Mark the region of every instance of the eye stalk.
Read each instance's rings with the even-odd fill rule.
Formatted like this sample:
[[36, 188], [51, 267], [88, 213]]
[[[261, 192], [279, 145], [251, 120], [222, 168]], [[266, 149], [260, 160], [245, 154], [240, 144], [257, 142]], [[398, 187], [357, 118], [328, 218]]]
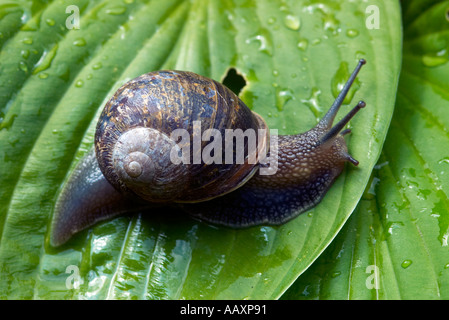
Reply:
[[[318, 140], [317, 145], [321, 145], [333, 139], [339, 134], [343, 136], [351, 132], [350, 128], [343, 130], [345, 126], [355, 115], [358, 111], [366, 106], [365, 101], [359, 101], [355, 107], [349, 112], [336, 124], [332, 128], [333, 121], [353, 83], [362, 66], [366, 64], [366, 59], [360, 59], [356, 67], [345, 84], [343, 88], [326, 114], [317, 125], [316, 129], [322, 132], [321, 136]], [[356, 166], [360, 163], [347, 152], [344, 152], [343, 155], [346, 160]]]
[[[354, 116], [358, 111], [366, 106], [366, 103], [363, 101], [359, 101], [359, 103], [342, 119], [334, 126], [321, 137], [320, 142], [322, 144], [336, 136], [344, 127]], [[350, 128], [341, 132], [341, 135], [344, 135], [350, 132]]]
[[[336, 115], [338, 112], [345, 98], [356, 78], [363, 65], [367, 64], [365, 59], [360, 59], [356, 67], [347, 81], [343, 88], [326, 114], [316, 126], [318, 128], [330, 128]], [[362, 108], [366, 105], [363, 105]]]

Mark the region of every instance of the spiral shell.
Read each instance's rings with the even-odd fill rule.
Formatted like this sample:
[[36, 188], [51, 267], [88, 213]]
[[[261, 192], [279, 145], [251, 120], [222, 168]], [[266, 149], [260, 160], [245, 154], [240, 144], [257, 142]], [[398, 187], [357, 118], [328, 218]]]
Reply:
[[[194, 202], [206, 200], [225, 194], [239, 187], [250, 178], [258, 167], [257, 163], [250, 163], [247, 158], [243, 164], [228, 163], [216, 163], [208, 164], [195, 162], [199, 155], [194, 153], [200, 152], [210, 141], [201, 141], [201, 148], [194, 150], [194, 121], [200, 121], [201, 129], [200, 138], [207, 129], [218, 129], [224, 138], [226, 129], [256, 130], [267, 128], [263, 119], [252, 111], [229, 89], [215, 81], [190, 72], [174, 71], [159, 71], [145, 74], [123, 85], [107, 103], [98, 122], [95, 138], [95, 148], [100, 169], [108, 181], [118, 190], [126, 194], [134, 194], [145, 200], [153, 202]], [[180, 154], [183, 146], [171, 138], [171, 133], [176, 129], [185, 129], [190, 138], [190, 158], [187, 164], [183, 163], [177, 164], [170, 159], [171, 153]], [[267, 145], [268, 135], [265, 135], [258, 145]]]

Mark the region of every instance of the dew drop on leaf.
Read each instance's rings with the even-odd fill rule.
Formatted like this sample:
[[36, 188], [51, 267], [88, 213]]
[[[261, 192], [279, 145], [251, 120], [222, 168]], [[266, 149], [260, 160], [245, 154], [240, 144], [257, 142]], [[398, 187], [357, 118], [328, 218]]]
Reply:
[[313, 113], [314, 115], [317, 119], [320, 117], [322, 108], [320, 107], [318, 99], [321, 92], [322, 91], [317, 88], [312, 88], [311, 96], [307, 99], [302, 99], [301, 102], [308, 106]]
[[20, 61], [19, 64], [19, 69], [26, 73], [28, 72], [28, 68], [27, 64], [23, 61]]
[[289, 29], [296, 31], [300, 29], [300, 25], [301, 26], [299, 17], [289, 14], [285, 16], [284, 21], [285, 26]]
[[308, 40], [306, 39], [301, 39], [298, 43], [298, 45], [297, 45], [300, 50], [305, 51], [307, 49], [308, 45]]
[[73, 43], [73, 45], [81, 47], [86, 45], [86, 42], [84, 38], [80, 38], [76, 39]]
[[126, 7], [124, 6], [117, 6], [115, 7], [114, 7], [106, 9], [106, 13], [112, 15], [120, 15], [126, 12]]
[[26, 44], [33, 44], [33, 39], [29, 37], [27, 37], [23, 39], [22, 42]]
[[276, 104], [277, 108], [279, 111], [283, 111], [286, 103], [293, 98], [293, 94], [291, 90], [287, 88], [288, 89], [279, 89], [278, 87], [276, 94]]
[[92, 66], [92, 69], [97, 70], [102, 68], [102, 63], [100, 62], [96, 63]]
[[55, 24], [55, 20], [51, 19], [52, 18], [47, 18], [46, 20], [46, 24], [49, 26], [54, 26]]
[[351, 38], [354, 38], [358, 36], [359, 34], [359, 32], [357, 30], [353, 29], [348, 29], [346, 33], [347, 36]]
[[405, 269], [409, 267], [412, 263], [412, 261], [410, 260], [405, 260], [401, 263], [401, 267]]
[[422, 56], [422, 62], [425, 66], [430, 67], [436, 67], [444, 64], [448, 62], [449, 61], [445, 50], [441, 51], [436, 54], [426, 54]]
[[58, 45], [55, 45], [51, 50], [47, 51], [45, 51], [40, 59], [36, 64], [36, 66], [34, 70], [33, 69], [33, 74], [36, 74], [47, 69], [51, 66], [53, 60], [56, 54], [58, 49]]
[[[331, 81], [331, 91], [335, 99], [343, 88], [350, 75], [348, 64], [347, 62], [341, 62], [340, 66]], [[358, 78], [356, 78], [348, 93], [343, 102], [343, 104], [349, 104], [352, 100], [356, 91], [359, 89], [360, 85]]]

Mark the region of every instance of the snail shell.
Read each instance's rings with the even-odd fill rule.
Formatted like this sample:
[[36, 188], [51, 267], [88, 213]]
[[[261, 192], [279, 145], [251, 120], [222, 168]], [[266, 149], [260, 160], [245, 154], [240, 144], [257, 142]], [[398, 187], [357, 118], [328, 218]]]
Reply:
[[[319, 203], [348, 161], [358, 166], [358, 162], [349, 155], [344, 137], [350, 130], [342, 130], [348, 121], [366, 104], [361, 100], [338, 124], [331, 126], [335, 117], [358, 72], [365, 62], [362, 58], [328, 112], [315, 127], [304, 133], [279, 137], [269, 151], [270, 139], [265, 121], [250, 109], [231, 91], [223, 85], [213, 80], [190, 72], [180, 71], [160, 71], [147, 73], [130, 81], [121, 87], [108, 102], [101, 113], [96, 130], [94, 148], [77, 166], [61, 193], [56, 204], [50, 242], [55, 246], [63, 244], [74, 234], [100, 221], [121, 213], [139, 210], [146, 211], [158, 205], [176, 205], [197, 219], [227, 227], [240, 228], [263, 224], [275, 225], [284, 223]], [[265, 132], [258, 139], [257, 150], [246, 150], [243, 164], [236, 163], [237, 145], [232, 146], [233, 161], [225, 163], [206, 163], [201, 160], [201, 152], [211, 141], [205, 140], [195, 141], [195, 133], [201, 137], [211, 129], [217, 130], [223, 138], [227, 129], [253, 130]], [[276, 171], [269, 175], [260, 173], [270, 165], [266, 162], [249, 162], [253, 153], [258, 153], [259, 160], [276, 156], [277, 164]], [[188, 133], [188, 140], [174, 138], [172, 134], [178, 128]], [[173, 154], [187, 161], [179, 163], [173, 161]], [[227, 150], [224, 143], [220, 151]], [[192, 147], [184, 154], [186, 146]], [[200, 144], [200, 148], [194, 149], [195, 144]]]
[[[105, 106], [98, 123], [95, 138], [95, 148], [100, 168], [107, 180], [117, 189], [126, 194], [134, 194], [145, 200], [153, 202], [187, 202], [211, 199], [229, 192], [239, 187], [253, 175], [257, 168], [257, 163], [247, 163], [240, 165], [195, 163], [194, 159], [202, 156], [194, 154], [195, 150], [191, 150], [188, 164], [173, 164], [171, 152], [179, 153], [181, 149], [177, 142], [170, 138], [175, 129], [185, 129], [191, 139], [187, 143], [193, 147], [194, 140], [195, 121], [201, 121], [201, 137], [207, 129], [215, 129], [221, 131], [224, 138], [226, 129], [240, 128], [244, 131], [250, 129], [256, 131], [267, 128], [265, 121], [246, 107], [240, 99], [226, 87], [215, 81], [190, 72], [170, 71], [159, 71], [143, 75], [129, 82], [118, 90]], [[266, 144], [269, 135], [265, 135], [259, 143]], [[202, 141], [199, 152], [207, 145], [208, 141]]]

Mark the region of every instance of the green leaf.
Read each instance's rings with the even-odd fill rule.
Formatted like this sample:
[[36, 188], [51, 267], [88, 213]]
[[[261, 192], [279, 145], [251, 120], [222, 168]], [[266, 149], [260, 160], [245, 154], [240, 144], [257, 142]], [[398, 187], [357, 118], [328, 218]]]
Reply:
[[[379, 161], [373, 173], [372, 181], [357, 209], [334, 242], [307, 272], [302, 275], [283, 298], [360, 299], [449, 299], [449, 253], [448, 248], [449, 226], [449, 179], [447, 173], [449, 169], [449, 116], [447, 109], [449, 98], [448, 60], [449, 24], [447, 17], [449, 5], [447, 1], [410, 1], [403, 7], [404, 33], [403, 69], [401, 75], [396, 106], [390, 129]], [[374, 279], [377, 274], [377, 285]]]
[[[399, 4], [394, 1], [371, 1], [378, 7], [382, 23], [380, 29], [367, 29], [366, 4], [343, 1], [208, 1], [204, 0], [136, 1], [81, 1], [30, 2], [7, 12], [6, 17], [23, 11], [21, 22], [0, 25], [4, 40], [0, 57], [0, 235], [0, 298], [50, 299], [67, 298], [175, 299], [276, 298], [318, 257], [339, 231], [359, 201], [381, 149], [392, 114], [400, 65], [401, 43]], [[321, 203], [313, 210], [280, 227], [258, 227], [239, 231], [213, 227], [195, 221], [179, 213], [162, 210], [154, 214], [126, 215], [98, 225], [80, 234], [63, 247], [55, 249], [46, 245], [55, 201], [71, 170], [92, 144], [96, 120], [103, 105], [116, 89], [127, 81], [143, 73], [160, 69], [190, 70], [222, 81], [230, 67], [235, 68], [247, 81], [240, 96], [247, 105], [265, 118], [270, 128], [278, 128], [280, 134], [299, 133], [313, 127], [331, 104], [338, 87], [361, 57], [368, 61], [358, 78], [358, 87], [353, 90], [338, 119], [361, 98], [369, 105], [351, 123], [352, 134], [348, 139], [349, 152], [361, 163], [358, 168], [348, 166]], [[80, 29], [68, 30], [65, 24], [71, 13], [64, 14], [69, 5], [77, 5], [81, 14]]]

